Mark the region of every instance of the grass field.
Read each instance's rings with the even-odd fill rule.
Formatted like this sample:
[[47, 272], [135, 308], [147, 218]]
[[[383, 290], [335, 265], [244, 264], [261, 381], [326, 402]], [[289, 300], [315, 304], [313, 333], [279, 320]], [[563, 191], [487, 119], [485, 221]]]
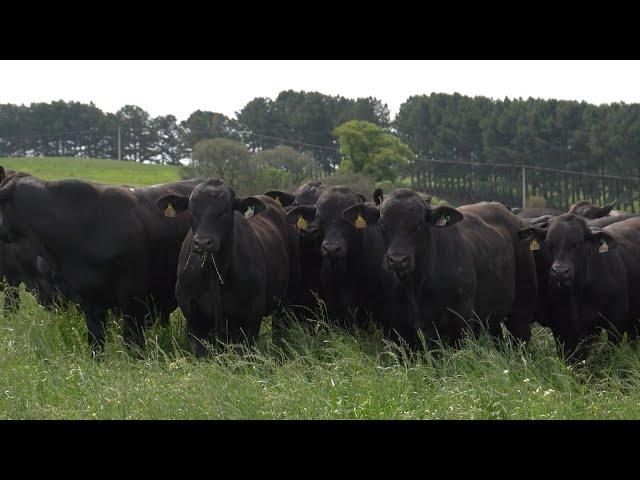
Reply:
[[48, 312], [40, 308], [29, 294], [23, 292], [24, 308], [16, 315], [4, 317], [0, 322], [0, 417], [6, 419], [517, 419], [631, 419], [640, 417], [640, 351], [626, 343], [615, 347], [601, 339], [585, 363], [570, 368], [557, 355], [549, 332], [537, 327], [530, 349], [514, 348], [508, 340], [499, 348], [486, 336], [471, 340], [461, 350], [447, 349], [408, 358], [395, 345], [384, 342], [379, 331], [350, 333], [331, 329], [318, 320], [291, 329], [287, 349], [277, 350], [270, 341], [270, 323], [266, 320], [255, 352], [240, 354], [228, 352], [207, 361], [197, 361], [188, 353], [183, 320], [179, 312], [174, 313], [169, 329], [156, 326], [148, 332], [148, 349], [142, 361], [126, 353], [117, 322], [110, 323], [107, 348], [101, 361], [92, 361], [87, 350], [85, 321], [75, 312]]
[[[265, 322], [256, 350], [242, 354], [227, 352], [207, 361], [196, 361], [188, 351], [183, 317], [175, 311], [169, 328], [153, 327], [148, 333], [148, 347], [142, 361], [127, 354], [117, 321], [111, 321], [106, 351], [99, 362], [91, 359], [87, 349], [85, 320], [76, 312], [42, 310], [31, 295], [22, 291], [23, 306], [16, 315], [0, 316], [0, 418], [5, 419], [469, 419], [640, 419], [640, 348], [624, 342], [616, 347], [600, 338], [585, 363], [569, 367], [558, 355], [549, 331], [536, 326], [530, 348], [516, 348], [507, 340], [499, 346], [486, 336], [468, 340], [462, 349], [443, 348], [439, 351], [407, 357], [396, 345], [384, 342], [379, 331], [349, 333], [327, 327], [320, 317], [291, 328], [288, 349], [276, 349], [270, 340], [270, 321]], [[73, 176], [97, 181], [141, 185], [177, 179], [177, 169], [103, 160], [77, 159], [2, 159], [0, 164], [51, 179]]]
[[175, 166], [149, 165], [126, 161], [86, 158], [73, 158], [61, 157], [51, 158], [44, 157], [40, 158], [0, 158], [0, 165], [10, 169], [23, 171], [45, 180], [56, 180], [70, 178], [76, 178], [94, 182], [103, 183], [124, 184], [134, 186], [142, 186], [169, 182], [179, 180], [179, 167]]

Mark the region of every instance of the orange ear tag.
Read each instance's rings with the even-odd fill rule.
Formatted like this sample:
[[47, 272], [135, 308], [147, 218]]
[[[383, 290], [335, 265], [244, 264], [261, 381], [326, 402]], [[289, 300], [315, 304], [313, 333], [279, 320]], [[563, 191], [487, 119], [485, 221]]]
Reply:
[[300, 215], [299, 214], [298, 219], [296, 225], [300, 230], [304, 230], [307, 229], [308, 225], [308, 222]]
[[170, 217], [174, 217], [176, 216], [176, 212], [174, 208], [170, 202], [164, 212], [165, 216]]
[[530, 244], [530, 250], [532, 251], [536, 251], [540, 250], [540, 246], [539, 242], [535, 239], [534, 238]]
[[361, 229], [366, 228], [367, 224], [366, 220], [363, 218], [361, 214], [358, 214], [358, 216], [355, 222], [355, 225], [357, 229]]

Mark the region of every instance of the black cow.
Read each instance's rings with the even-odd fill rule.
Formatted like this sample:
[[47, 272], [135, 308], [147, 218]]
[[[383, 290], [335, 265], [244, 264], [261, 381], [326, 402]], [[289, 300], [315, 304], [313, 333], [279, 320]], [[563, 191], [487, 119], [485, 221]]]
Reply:
[[310, 205], [315, 205], [320, 196], [329, 186], [319, 181], [309, 181], [298, 187], [293, 194], [278, 190], [273, 190], [263, 194], [274, 199], [285, 208], [289, 206]]
[[[293, 226], [291, 228], [297, 229], [299, 237], [300, 281], [290, 298], [293, 305], [298, 305], [308, 309], [312, 309], [317, 306], [316, 296], [321, 290], [321, 272], [322, 258], [320, 249], [322, 240], [320, 236], [317, 221], [308, 223], [303, 230]], [[303, 184], [292, 194], [278, 190], [266, 191], [265, 195], [274, 199], [283, 206], [287, 213], [294, 208], [301, 205], [310, 205], [315, 206], [319, 197], [330, 186], [318, 181], [311, 181]]]
[[611, 214], [604, 217], [593, 219], [587, 220], [588, 227], [592, 227], [603, 228], [609, 225], [640, 216], [640, 215], [623, 212], [616, 215]]
[[550, 327], [559, 344], [563, 345], [567, 354], [581, 359], [585, 350], [577, 350], [581, 341], [591, 338], [599, 327], [619, 333], [628, 332], [635, 337], [632, 319], [640, 315], [640, 218], [632, 218], [608, 225], [603, 229], [589, 226], [589, 221], [582, 217], [568, 213], [554, 218], [547, 222], [522, 229], [520, 235], [535, 253], [540, 295], [536, 319], [543, 325]]
[[[536, 308], [535, 319], [540, 325], [549, 326], [551, 299], [549, 291], [549, 272], [552, 263], [552, 259], [545, 244], [536, 242], [532, 248], [536, 270], [538, 289], [538, 298]], [[596, 219], [586, 220], [587, 226], [591, 228], [603, 228], [614, 223], [617, 223], [638, 216], [633, 214], [623, 214], [618, 216], [612, 215]], [[549, 222], [557, 216], [546, 215], [541, 217], [521, 220], [525, 225], [529, 225], [533, 227], [547, 229]]]
[[344, 219], [341, 214], [350, 207], [363, 204], [363, 197], [346, 187], [334, 186], [324, 191], [315, 205], [298, 206], [290, 211], [287, 216], [289, 222], [296, 225], [301, 230], [307, 230], [311, 226], [316, 229], [321, 258], [319, 292], [326, 304], [330, 319], [337, 319], [339, 323], [346, 324], [349, 319], [350, 309], [355, 309], [355, 320], [360, 325], [367, 324], [367, 312], [381, 321], [384, 315], [385, 305], [382, 299], [384, 292], [394, 280], [390, 273], [382, 268], [382, 259], [384, 252], [383, 240], [378, 227], [374, 225], [367, 226], [363, 218]]
[[[18, 288], [20, 284], [24, 283], [26, 288], [34, 294], [41, 305], [47, 307], [51, 307], [53, 302], [53, 287], [39, 272], [37, 266], [38, 256], [42, 254], [42, 248], [32, 239], [22, 239], [20, 242], [8, 243], [0, 241], [0, 288], [4, 293], [3, 311], [6, 313], [18, 310], [20, 302]], [[10, 170], [6, 170], [0, 165], [0, 187], [6, 179], [21, 174]]]
[[189, 195], [201, 180], [191, 180], [141, 188], [127, 188], [119, 186], [97, 184], [76, 180], [47, 182], [25, 174], [6, 179], [0, 190], [0, 206], [3, 212], [0, 227], [0, 240], [12, 243], [31, 238], [43, 248], [45, 255], [38, 259], [39, 270], [52, 278], [56, 289], [66, 298], [78, 303], [87, 321], [89, 343], [93, 352], [104, 345], [106, 311], [112, 309], [121, 312], [124, 318], [123, 333], [127, 344], [140, 347], [144, 345], [143, 334], [145, 326], [152, 317], [151, 304], [156, 308], [158, 315], [165, 324], [170, 314], [177, 306], [173, 293], [180, 246], [189, 228], [189, 215], [178, 215], [169, 209], [166, 216], [158, 213], [155, 205], [159, 198], [171, 193]]
[[[158, 199], [158, 207], [163, 211], [170, 206], [177, 212], [188, 211], [192, 226], [183, 242], [178, 267], [178, 278], [175, 288], [178, 303], [186, 318], [191, 341], [197, 357], [207, 353], [203, 341], [209, 339], [237, 343], [245, 339], [251, 344], [258, 334], [263, 316], [268, 315], [277, 307], [278, 299], [285, 299], [290, 285], [297, 282], [298, 242], [295, 231], [287, 224], [284, 211], [278, 203], [266, 196], [238, 197], [232, 188], [221, 180], [211, 179], [198, 186], [190, 196], [171, 195]], [[254, 210], [249, 218], [244, 217], [249, 208]]]
[[613, 209], [617, 203], [617, 200], [601, 207], [596, 205], [591, 202], [586, 200], [582, 200], [577, 202], [571, 206], [568, 212], [564, 212], [554, 208], [528, 208], [517, 212], [517, 216], [523, 219], [530, 219], [545, 216], [558, 216], [566, 213], [570, 213], [590, 219], [595, 219], [607, 216], [611, 214]]
[[387, 197], [379, 210], [365, 205], [359, 205], [344, 211], [345, 218], [351, 219], [359, 215], [369, 224], [378, 222], [383, 233], [386, 250], [385, 261], [387, 268], [396, 274], [400, 285], [384, 300], [390, 304], [409, 306], [409, 313], [404, 316], [398, 315], [394, 320], [393, 328], [414, 347], [419, 341], [419, 331], [429, 342], [438, 338], [458, 340], [475, 312], [483, 321], [493, 314], [489, 322], [490, 331], [496, 336], [500, 330], [500, 322], [506, 318], [507, 327], [515, 337], [524, 341], [529, 339], [536, 294], [536, 279], [531, 252], [519, 245], [518, 232], [522, 225], [503, 205], [496, 203], [483, 203], [455, 208], [446, 206], [430, 207], [414, 190], [398, 189]]
[[528, 219], [535, 218], [543, 216], [557, 216], [562, 214], [566, 212], [553, 208], [541, 208], [535, 207], [533, 208], [527, 208], [520, 211], [516, 214], [519, 218], [524, 219]]
[[572, 205], [568, 212], [589, 219], [597, 219], [609, 215], [617, 203], [617, 200], [614, 201], [601, 207], [596, 205], [591, 202], [586, 200], [582, 200]]

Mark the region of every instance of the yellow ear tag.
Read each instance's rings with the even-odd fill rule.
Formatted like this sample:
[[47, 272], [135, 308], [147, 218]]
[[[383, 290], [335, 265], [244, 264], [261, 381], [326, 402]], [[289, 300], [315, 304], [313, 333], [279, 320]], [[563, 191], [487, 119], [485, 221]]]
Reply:
[[599, 248], [599, 253], [605, 253], [609, 251], [608, 245], [607, 244], [604, 240]]
[[278, 204], [278, 205], [282, 206], [282, 204], [279, 197], [276, 197], [275, 200]]
[[367, 222], [366, 221], [362, 216], [361, 214], [358, 214], [358, 216], [355, 222], [355, 225], [357, 229], [362, 229], [366, 227], [367, 226]]
[[298, 220], [296, 224], [299, 229], [304, 230], [308, 227], [308, 223], [300, 214], [298, 217]]
[[176, 216], [176, 212], [174, 208], [170, 202], [164, 212], [165, 216], [170, 217], [174, 217]]
[[540, 246], [539, 242], [535, 239], [533, 239], [530, 244], [530, 249], [531, 251], [535, 251], [540, 250]]

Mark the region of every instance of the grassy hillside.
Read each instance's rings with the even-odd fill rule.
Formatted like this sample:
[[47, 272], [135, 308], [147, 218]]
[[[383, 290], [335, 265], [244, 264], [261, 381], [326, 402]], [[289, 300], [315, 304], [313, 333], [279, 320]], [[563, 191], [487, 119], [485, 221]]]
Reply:
[[46, 180], [56, 180], [68, 178], [76, 178], [99, 183], [127, 184], [133, 186], [142, 186], [168, 182], [179, 180], [179, 167], [174, 166], [148, 165], [127, 161], [88, 158], [48, 157], [40, 158], [0, 158], [0, 165], [10, 169], [23, 171]]

